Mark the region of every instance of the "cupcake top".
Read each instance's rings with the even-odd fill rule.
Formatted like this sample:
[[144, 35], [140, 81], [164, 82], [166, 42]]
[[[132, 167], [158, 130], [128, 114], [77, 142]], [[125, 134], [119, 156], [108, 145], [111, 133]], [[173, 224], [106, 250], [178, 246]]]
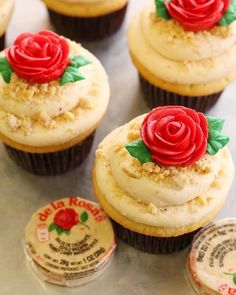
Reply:
[[107, 76], [102, 66], [95, 56], [78, 44], [49, 31], [43, 31], [36, 34], [30, 33], [21, 34], [15, 41], [13, 46], [1, 53], [0, 62], [0, 132], [3, 141], [10, 145], [16, 146], [18, 144], [20, 149], [27, 150], [40, 148], [40, 151], [54, 149], [62, 149], [69, 145], [79, 142], [94, 131], [105, 113], [109, 99], [109, 88]]
[[[190, 7], [183, 4], [185, 8], [181, 7], [183, 1], [173, 1], [156, 1], [156, 7], [154, 1], [149, 2], [142, 11], [135, 16], [130, 25], [128, 37], [130, 50], [135, 63], [140, 71], [143, 72], [142, 64], [151, 75], [170, 83], [180, 84], [189, 84], [210, 83], [223, 78], [234, 71], [236, 63], [235, 53], [236, 49], [236, 23], [233, 21], [236, 17], [234, 14], [230, 21], [219, 24], [220, 21], [231, 6], [227, 5], [221, 6], [227, 1], [218, 1], [211, 5], [212, 1], [206, 1], [205, 11], [195, 8], [199, 6], [204, 10], [200, 1], [192, 1]], [[174, 7], [176, 11], [180, 11], [181, 16], [172, 19], [166, 7]], [[216, 13], [218, 19], [212, 20]], [[204, 20], [207, 26], [201, 26]], [[191, 23], [195, 23], [196, 27], [191, 27]], [[223, 8], [218, 11], [218, 4]], [[189, 15], [194, 19], [188, 19]], [[162, 5], [160, 9], [160, 2]], [[222, 2], [222, 5], [218, 3]]]
[[236, 258], [236, 218], [225, 218], [211, 223], [204, 228], [195, 236], [188, 259], [187, 266], [189, 277], [193, 286], [199, 294], [225, 294], [223, 295], [235, 294], [236, 290], [236, 268], [235, 264]]
[[59, 13], [62, 13], [63, 15], [83, 17], [94, 17], [101, 16], [106, 14], [111, 13], [123, 8], [128, 2], [128, 0], [42, 0], [47, 6], [49, 8]]
[[5, 32], [10, 20], [13, 10], [14, 1], [12, 0], [0, 0], [0, 36], [2, 36]]
[[31, 218], [25, 230], [25, 244], [27, 255], [31, 264], [39, 275], [45, 280], [56, 284], [68, 286], [76, 286], [94, 279], [108, 265], [112, 257], [116, 245], [113, 228], [109, 220], [98, 204], [78, 197], [69, 197], [56, 201], [52, 202], [36, 211]]
[[175, 106], [156, 108], [148, 114], [137, 117], [129, 123], [117, 129], [107, 136], [99, 146], [95, 166], [96, 182], [108, 203], [119, 212], [135, 222], [162, 227], [183, 227], [197, 221], [220, 208], [224, 202], [227, 193], [233, 178], [233, 166], [231, 157], [228, 150], [225, 146], [228, 142], [229, 138], [220, 134], [223, 126], [223, 120], [215, 117], [206, 117], [202, 114], [188, 108]]

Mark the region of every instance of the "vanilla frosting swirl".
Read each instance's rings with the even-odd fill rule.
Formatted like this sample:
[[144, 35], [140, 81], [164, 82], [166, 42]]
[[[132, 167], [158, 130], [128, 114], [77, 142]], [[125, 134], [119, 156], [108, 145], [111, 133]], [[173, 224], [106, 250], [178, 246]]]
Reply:
[[197, 84], [211, 82], [222, 78], [234, 71], [236, 64], [236, 22], [227, 27], [223, 27], [215, 26], [212, 30], [194, 33], [185, 31], [178, 23], [173, 20], [164, 20], [157, 16], [155, 12], [155, 7], [153, 3], [148, 3], [143, 10], [136, 15], [130, 25], [128, 37], [130, 51], [133, 56], [151, 73], [158, 78], [170, 83], [183, 84]]

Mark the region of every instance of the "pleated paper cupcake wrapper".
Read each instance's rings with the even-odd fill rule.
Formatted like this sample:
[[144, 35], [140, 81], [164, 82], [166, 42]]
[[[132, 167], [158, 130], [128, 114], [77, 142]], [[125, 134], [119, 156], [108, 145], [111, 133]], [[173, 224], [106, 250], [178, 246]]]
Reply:
[[4, 33], [1, 37], [0, 35], [0, 50], [3, 50], [5, 47], [5, 35]]
[[171, 92], [165, 90], [157, 87], [152, 84], [146, 80], [140, 74], [139, 77], [142, 91], [145, 97], [145, 101], [150, 108], [154, 108], [158, 106], [173, 105], [182, 105], [196, 110], [202, 112], [207, 112], [210, 108], [214, 106], [220, 97], [222, 92], [216, 93], [211, 95], [203, 96], [187, 96], [181, 95]]
[[93, 142], [94, 137], [94, 133], [93, 133], [80, 143], [69, 148], [61, 151], [49, 153], [31, 153], [18, 150], [7, 145], [4, 145], [9, 156], [17, 165], [26, 170], [34, 174], [41, 175], [54, 175], [63, 173], [68, 171], [80, 165], [89, 153], [91, 149]]
[[146, 252], [153, 254], [166, 254], [181, 250], [189, 246], [193, 238], [197, 231], [192, 232], [184, 234], [179, 236], [173, 237], [155, 237], [142, 234], [132, 231], [124, 227], [113, 220], [112, 220], [114, 227], [116, 233], [118, 237], [131, 246], [141, 251]]
[[122, 8], [122, 9], [103, 16], [87, 18], [85, 17], [72, 17], [60, 14], [48, 8], [48, 10], [51, 22], [55, 28], [58, 33], [76, 41], [96, 41], [101, 40], [111, 35], [116, 32], [120, 28], [125, 16], [127, 8], [127, 5]]

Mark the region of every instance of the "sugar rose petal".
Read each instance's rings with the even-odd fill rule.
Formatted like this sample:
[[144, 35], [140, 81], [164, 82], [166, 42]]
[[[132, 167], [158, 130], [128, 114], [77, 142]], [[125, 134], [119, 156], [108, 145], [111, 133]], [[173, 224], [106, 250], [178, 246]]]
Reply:
[[58, 79], [64, 72], [69, 63], [69, 46], [66, 40], [55, 33], [48, 31], [42, 31], [36, 34], [30, 33], [23, 33], [16, 39], [12, 47], [8, 48], [6, 51], [6, 56], [10, 64], [16, 75], [30, 83], [47, 83]]
[[150, 150], [152, 154], [152, 159], [156, 162], [164, 165], [175, 166], [188, 166], [199, 160], [206, 152], [208, 135], [208, 123], [206, 117], [201, 113], [185, 107], [179, 106], [167, 106], [165, 107], [159, 107], [150, 112], [145, 118], [142, 124], [141, 131], [141, 136], [145, 144]]
[[230, 0], [214, 0], [216, 1], [208, 0], [204, 1], [200, 0], [191, 0], [193, 1], [185, 0], [172, 0], [165, 3], [167, 9], [172, 18], [178, 22], [187, 30], [196, 32], [199, 31], [209, 30], [219, 22], [228, 8], [230, 4]]

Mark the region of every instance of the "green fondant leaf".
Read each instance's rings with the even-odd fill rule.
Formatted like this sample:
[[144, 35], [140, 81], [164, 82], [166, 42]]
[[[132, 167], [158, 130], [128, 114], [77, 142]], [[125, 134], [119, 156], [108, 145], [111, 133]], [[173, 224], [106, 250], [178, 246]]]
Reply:
[[236, 0], [231, 0], [230, 3], [230, 5], [228, 9], [219, 22], [219, 25], [223, 26], [227, 26], [231, 24], [232, 22], [236, 20]]
[[126, 150], [127, 149], [131, 156], [135, 157], [136, 158], [142, 163], [152, 162], [151, 153], [151, 152], [147, 146], [144, 143], [141, 139], [138, 139], [138, 140], [131, 142], [125, 145]]
[[80, 55], [70, 58], [70, 63], [73, 67], [77, 67], [77, 68], [88, 65], [89, 64], [91, 64], [91, 61], [90, 61], [81, 55]]
[[236, 286], [236, 274], [233, 278], [233, 281]]
[[169, 13], [165, 5], [165, 2], [170, 2], [166, 0], [155, 0], [156, 7], [156, 11], [157, 15], [164, 19], [169, 19], [171, 18]]
[[13, 72], [13, 71], [7, 59], [8, 58], [2, 57], [0, 59], [0, 72], [2, 76], [4, 81], [7, 83], [9, 83], [11, 78], [11, 76]]
[[80, 219], [81, 223], [85, 223], [88, 219], [88, 214], [85, 210], [82, 214], [81, 212]]
[[59, 236], [63, 233], [64, 230], [58, 227], [56, 227], [56, 230]]
[[60, 85], [63, 85], [70, 82], [74, 82], [82, 80], [86, 79], [85, 78], [78, 70], [78, 69], [72, 66], [68, 66], [65, 71], [63, 75], [60, 80]]
[[63, 231], [66, 235], [70, 235], [71, 231], [69, 230], [65, 230]]
[[207, 144], [207, 153], [211, 155], [214, 155], [215, 153], [215, 151], [209, 142]]
[[50, 231], [48, 232], [50, 232], [56, 229], [57, 226], [53, 223], [51, 223], [48, 230]]
[[207, 146], [207, 151], [210, 155], [214, 155], [221, 149], [226, 145], [229, 143], [229, 137], [227, 136], [223, 136], [219, 135], [219, 136], [212, 140], [209, 140]]
[[219, 136], [221, 131], [222, 131], [224, 123], [224, 119], [219, 118], [210, 116], [207, 116], [208, 126], [209, 136], [209, 140], [215, 139], [215, 138]]
[[209, 134], [208, 138], [207, 151], [210, 155], [214, 155], [221, 149], [226, 145], [227, 145], [229, 141], [229, 137], [225, 136], [223, 136], [220, 134], [223, 128], [224, 123], [224, 119], [219, 118], [210, 116], [207, 116], [208, 126], [208, 130]]

